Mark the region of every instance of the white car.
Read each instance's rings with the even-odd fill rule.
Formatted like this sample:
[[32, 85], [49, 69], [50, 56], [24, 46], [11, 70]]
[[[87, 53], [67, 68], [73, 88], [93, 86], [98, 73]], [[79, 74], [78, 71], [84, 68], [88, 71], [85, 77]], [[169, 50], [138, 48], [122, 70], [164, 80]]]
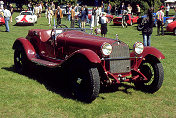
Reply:
[[164, 25], [166, 28], [168, 24], [174, 21], [174, 17], [175, 16], [171, 17], [168, 19], [166, 21]]
[[16, 24], [30, 24], [35, 25], [33, 24], [37, 22], [37, 16], [31, 11], [22, 11], [19, 16], [18, 16], [15, 18], [16, 22]]

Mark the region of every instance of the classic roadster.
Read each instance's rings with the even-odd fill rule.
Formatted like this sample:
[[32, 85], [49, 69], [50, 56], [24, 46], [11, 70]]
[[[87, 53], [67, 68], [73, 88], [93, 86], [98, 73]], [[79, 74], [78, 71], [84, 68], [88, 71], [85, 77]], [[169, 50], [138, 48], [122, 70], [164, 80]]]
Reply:
[[37, 20], [37, 16], [31, 11], [22, 11], [19, 16], [18, 16], [15, 18], [16, 22], [16, 24], [24, 25], [29, 24], [34, 25], [35, 22], [36, 24]]
[[38, 64], [50, 68], [59, 68], [64, 69], [68, 76], [68, 84], [73, 95], [79, 100], [83, 100], [87, 102], [92, 102], [99, 95], [100, 87], [105, 87], [122, 83], [123, 82], [133, 82], [136, 87], [147, 92], [153, 93], [159, 90], [162, 85], [164, 77], [164, 73], [162, 65], [160, 60], [165, 58], [163, 54], [157, 49], [153, 47], [144, 47], [142, 43], [140, 42], [135, 43], [133, 50], [128, 48], [130, 47], [116, 37], [116, 39], [111, 39], [98, 36], [81, 31], [87, 29], [81, 29], [81, 30], [74, 28], [53, 28], [52, 30], [40, 29], [35, 29], [29, 30], [28, 35], [24, 38], [20, 38], [16, 39], [13, 45], [14, 53], [14, 64], [15, 70], [19, 73], [23, 73], [29, 69], [32, 64]]

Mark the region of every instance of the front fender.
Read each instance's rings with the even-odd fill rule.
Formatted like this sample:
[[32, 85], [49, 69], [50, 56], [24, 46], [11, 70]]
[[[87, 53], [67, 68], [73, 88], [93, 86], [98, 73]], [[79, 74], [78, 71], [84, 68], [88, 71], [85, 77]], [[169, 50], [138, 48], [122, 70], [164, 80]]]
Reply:
[[20, 38], [16, 39], [16, 41], [14, 43], [12, 48], [15, 49], [17, 49], [17, 51], [20, 47], [21, 45], [22, 47], [23, 48], [25, 52], [27, 57], [29, 58], [27, 59], [35, 58], [36, 52], [33, 46], [27, 39], [23, 38]]
[[[136, 71], [137, 71], [142, 61], [146, 59], [146, 58], [150, 59], [151, 58], [155, 59], [155, 61], [159, 61], [159, 59], [165, 59], [165, 56], [157, 49], [153, 47], [147, 46], [148, 47], [144, 47], [144, 50], [142, 54], [138, 55], [136, 55], [134, 51], [130, 53], [131, 60], [133, 63], [132, 62], [132, 67], [131, 68]], [[137, 58], [138, 56], [139, 58], [138, 60]], [[135, 56], [136, 58], [134, 58]]]
[[[165, 56], [157, 49], [153, 47], [147, 46], [143, 48], [145, 49], [144, 50], [142, 54], [138, 55], [136, 56], [140, 57], [144, 58], [148, 55], [152, 55], [159, 59], [165, 59]], [[130, 57], [136, 57], [135, 51], [134, 53], [134, 51], [130, 53]]]
[[101, 59], [99, 57], [94, 51], [87, 49], [81, 49], [73, 53], [68, 57], [67, 57], [66, 61], [67, 60], [71, 58], [79, 55], [83, 56], [88, 59], [91, 63], [101, 63]]

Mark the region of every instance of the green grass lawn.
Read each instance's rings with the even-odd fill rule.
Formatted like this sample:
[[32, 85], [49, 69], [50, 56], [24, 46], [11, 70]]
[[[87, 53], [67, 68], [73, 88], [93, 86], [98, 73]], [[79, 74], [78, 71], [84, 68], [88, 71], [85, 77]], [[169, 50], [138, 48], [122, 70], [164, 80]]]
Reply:
[[[44, 17], [44, 13], [42, 17], [43, 18], [39, 18], [37, 24], [34, 26], [14, 26], [15, 22], [14, 20], [10, 25], [10, 33], [5, 32], [5, 27], [0, 26], [0, 94], [0, 118], [5, 118], [10, 117], [17, 118], [24, 117], [22, 118], [31, 117], [35, 118], [46, 117], [77, 117], [75, 118], [84, 117], [84, 118], [91, 117], [108, 118], [115, 117], [150, 117], [158, 117], [158, 118], [162, 117], [166, 118], [168, 117], [172, 118], [176, 117], [176, 49], [176, 37], [169, 33], [163, 36], [156, 36], [156, 27], [154, 29], [151, 40], [151, 44], [158, 49], [165, 55], [165, 59], [161, 61], [164, 67], [165, 75], [163, 85], [159, 91], [153, 94], [148, 94], [134, 89], [132, 84], [128, 84], [128, 87], [123, 86], [114, 91], [105, 92], [100, 94], [98, 98], [90, 104], [87, 104], [73, 99], [66, 96], [62, 90], [54, 90], [48, 86], [47, 82], [52, 85], [52, 77], [59, 79], [63, 79], [60, 73], [56, 73], [52, 76], [47, 78], [42, 75], [52, 74], [52, 72], [46, 72], [41, 71], [37, 76], [34, 71], [34, 75], [30, 76], [26, 76], [15, 73], [13, 67], [13, 53], [12, 46], [16, 38], [25, 37], [30, 29], [52, 29], [48, 25], [48, 20]], [[115, 26], [114, 27], [112, 23], [108, 25], [108, 33], [107, 37], [111, 38], [115, 38], [115, 34], [118, 34], [120, 39], [125, 42], [131, 47], [137, 41], [142, 41], [142, 37], [141, 33], [136, 30], [137, 25], [131, 26], [127, 28], [123, 28], [120, 26]], [[68, 25], [70, 22], [63, 20], [62, 23]], [[19, 14], [14, 12], [13, 19]], [[58, 83], [58, 86], [62, 84], [63, 83]], [[57, 83], [54, 84], [57, 86]]]

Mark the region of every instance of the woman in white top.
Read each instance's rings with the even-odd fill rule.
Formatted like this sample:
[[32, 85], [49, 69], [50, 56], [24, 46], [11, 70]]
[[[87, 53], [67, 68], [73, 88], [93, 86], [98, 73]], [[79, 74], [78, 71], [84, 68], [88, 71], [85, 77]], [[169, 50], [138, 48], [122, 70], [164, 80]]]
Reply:
[[127, 10], [129, 15], [130, 14], [132, 13], [132, 8], [130, 4], [128, 4]]
[[105, 36], [107, 33], [107, 26], [108, 20], [106, 16], [106, 13], [104, 11], [101, 18], [101, 23], [100, 21], [101, 25], [101, 36], [104, 37], [105, 37]]
[[48, 17], [48, 23], [50, 27], [51, 25], [52, 18], [53, 14], [53, 11], [51, 10], [51, 6], [50, 8], [49, 6], [47, 15]]

